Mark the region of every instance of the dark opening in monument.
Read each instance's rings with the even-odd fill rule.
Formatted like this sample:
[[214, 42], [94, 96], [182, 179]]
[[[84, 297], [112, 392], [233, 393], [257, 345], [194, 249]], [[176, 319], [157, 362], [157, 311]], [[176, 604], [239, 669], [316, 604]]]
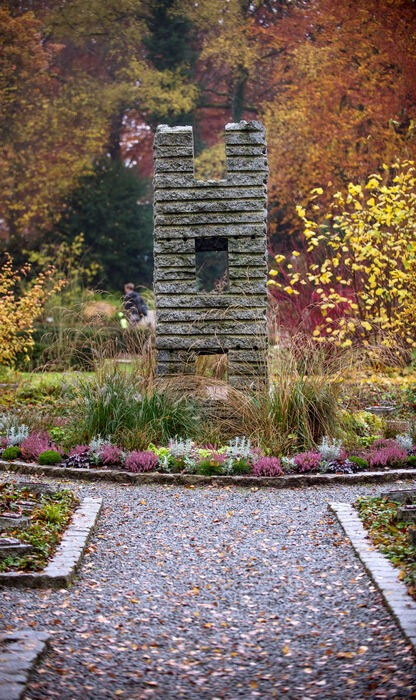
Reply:
[[222, 292], [228, 288], [228, 239], [224, 237], [206, 237], [195, 239], [196, 286], [197, 291], [201, 291], [212, 292], [210, 291]]
[[199, 352], [195, 359], [195, 374], [201, 376], [227, 381], [228, 377], [228, 357], [226, 351], [214, 350], [213, 351], [206, 350]]

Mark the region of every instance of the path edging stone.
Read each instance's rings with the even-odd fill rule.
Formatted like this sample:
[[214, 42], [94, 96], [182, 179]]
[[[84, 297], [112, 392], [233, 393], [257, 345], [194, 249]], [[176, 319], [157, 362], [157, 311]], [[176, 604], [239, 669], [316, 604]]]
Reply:
[[385, 471], [368, 471], [351, 474], [297, 474], [274, 477], [240, 476], [208, 476], [193, 474], [174, 474], [158, 472], [135, 473], [119, 470], [89, 469], [83, 469], [42, 465], [19, 461], [8, 461], [0, 459], [0, 469], [11, 472], [53, 477], [93, 481], [105, 481], [129, 484], [160, 484], [194, 486], [213, 485], [226, 486], [290, 488], [332, 484], [379, 483], [386, 483], [403, 479], [416, 478], [416, 469], [400, 469]]
[[47, 648], [50, 636], [48, 632], [39, 632], [31, 630], [20, 630], [0, 634], [0, 700], [20, 700], [23, 696], [30, 673]]
[[408, 593], [406, 586], [398, 577], [398, 571], [380, 551], [372, 544], [360, 518], [350, 503], [332, 502], [327, 505], [336, 516], [368, 574], [381, 593], [386, 604], [396, 620], [401, 630], [416, 652], [416, 603]]
[[83, 559], [88, 540], [95, 526], [102, 507], [102, 498], [85, 497], [74, 511], [71, 522], [64, 533], [62, 539], [53, 556], [42, 572], [0, 572], [0, 585], [11, 587], [49, 588], [66, 588], [71, 584]]

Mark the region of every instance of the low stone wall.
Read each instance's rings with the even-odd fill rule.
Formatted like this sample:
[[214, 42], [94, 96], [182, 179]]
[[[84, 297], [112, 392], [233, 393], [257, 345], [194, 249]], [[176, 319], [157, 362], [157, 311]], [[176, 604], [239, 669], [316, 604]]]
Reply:
[[67, 478], [91, 481], [106, 481], [120, 483], [141, 485], [146, 484], [185, 485], [202, 486], [209, 485], [226, 486], [283, 488], [301, 488], [320, 485], [366, 483], [385, 483], [392, 482], [402, 479], [416, 479], [416, 469], [399, 469], [383, 472], [369, 471], [352, 474], [298, 474], [275, 477], [258, 477], [249, 475], [241, 476], [207, 476], [192, 474], [173, 474], [157, 472], [139, 473], [130, 473], [122, 470], [82, 469], [47, 466], [24, 462], [10, 462], [0, 459], [0, 468], [6, 471], [59, 478]]

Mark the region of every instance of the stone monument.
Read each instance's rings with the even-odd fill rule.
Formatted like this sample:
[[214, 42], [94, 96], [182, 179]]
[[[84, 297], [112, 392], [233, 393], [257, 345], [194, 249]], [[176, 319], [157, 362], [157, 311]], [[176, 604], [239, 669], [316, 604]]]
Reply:
[[266, 248], [267, 158], [264, 126], [256, 121], [242, 121], [225, 126], [225, 143], [227, 174], [223, 180], [197, 180], [194, 175], [193, 132], [190, 126], [171, 127], [164, 125], [158, 126], [155, 137], [154, 216], [154, 237], [157, 371], [158, 375], [194, 373], [196, 357], [202, 355], [226, 355], [228, 382], [235, 387], [244, 388], [267, 379], [266, 278]]

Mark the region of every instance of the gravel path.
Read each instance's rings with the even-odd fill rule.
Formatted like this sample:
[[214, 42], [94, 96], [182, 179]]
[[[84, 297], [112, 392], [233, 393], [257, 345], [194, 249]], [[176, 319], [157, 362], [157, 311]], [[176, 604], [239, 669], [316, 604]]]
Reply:
[[[265, 698], [416, 698], [414, 657], [327, 507], [328, 500], [353, 501], [358, 494], [378, 493], [387, 486], [312, 487], [305, 490], [258, 490], [79, 484], [75, 487], [81, 494], [102, 495], [105, 506], [78, 581], [69, 591], [0, 591], [0, 627], [28, 627], [52, 631], [52, 649], [44, 658], [27, 689], [25, 699], [96, 700], [111, 698], [204, 699]], [[405, 488], [416, 484], [412, 481], [400, 483]]]

